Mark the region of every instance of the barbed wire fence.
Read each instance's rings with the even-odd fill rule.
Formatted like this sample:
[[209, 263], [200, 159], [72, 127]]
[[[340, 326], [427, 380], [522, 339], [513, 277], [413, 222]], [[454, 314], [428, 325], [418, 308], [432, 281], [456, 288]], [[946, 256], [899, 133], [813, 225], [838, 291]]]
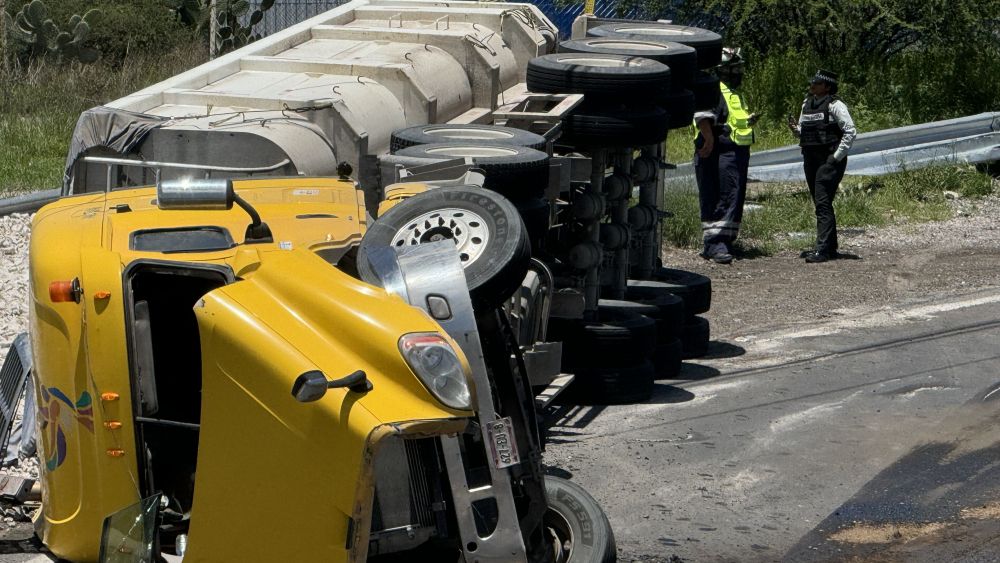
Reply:
[[[263, 37], [272, 34], [348, 2], [350, 0], [274, 0], [270, 7], [262, 10], [259, 21], [253, 22], [254, 13], [271, 2], [267, 0], [245, 0], [250, 8], [238, 18], [239, 24], [249, 31], [249, 37]], [[527, 3], [534, 4], [553, 22], [560, 31], [561, 38], [568, 38], [573, 20], [582, 13], [584, 6], [583, 0], [576, 3], [567, 3], [554, 0], [531, 0]], [[213, 58], [234, 45], [226, 42], [228, 32], [224, 31], [216, 10], [234, 4], [236, 0], [208, 0], [211, 13], [210, 54]], [[624, 14], [619, 13], [619, 0], [596, 0], [594, 12], [597, 17], [608, 18], [618, 17], [633, 18], [640, 17], [641, 11], [633, 6]]]

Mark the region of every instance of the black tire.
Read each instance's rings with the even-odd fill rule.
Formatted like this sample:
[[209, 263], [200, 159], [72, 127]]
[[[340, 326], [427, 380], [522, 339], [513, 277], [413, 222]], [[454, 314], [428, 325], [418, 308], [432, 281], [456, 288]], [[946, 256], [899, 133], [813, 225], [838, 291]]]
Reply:
[[657, 144], [663, 142], [668, 132], [668, 114], [661, 106], [620, 107], [599, 109], [587, 104], [563, 119], [563, 132], [560, 143], [578, 147], [638, 147]]
[[655, 320], [633, 312], [610, 307], [600, 307], [598, 313], [600, 321], [585, 321], [581, 319], [568, 319], [555, 317], [550, 320], [548, 336], [549, 340], [562, 341], [562, 366], [571, 371], [577, 368], [599, 368], [638, 365], [649, 358], [656, 344], [656, 329]]
[[548, 201], [541, 199], [536, 198], [514, 203], [524, 223], [531, 241], [532, 250], [537, 251], [542, 248], [549, 229], [550, 209]]
[[[442, 216], [432, 217], [439, 210], [455, 210], [451, 214], [463, 212], [465, 218], [451, 217], [460, 227], [464, 226], [466, 239], [460, 251], [468, 249], [469, 260], [463, 263], [473, 305], [479, 311], [491, 310], [505, 301], [520, 285], [526, 274], [531, 255], [527, 231], [514, 205], [498, 194], [474, 187], [441, 187], [410, 197], [393, 207], [371, 225], [363, 238], [359, 248], [357, 260], [359, 275], [366, 282], [379, 285], [380, 281], [373, 270], [367, 254], [374, 248], [427, 242], [431, 238], [454, 238], [457, 245], [462, 238], [461, 232], [456, 240], [455, 224], [440, 224]], [[482, 247], [477, 247], [471, 236], [477, 232], [485, 232], [488, 237], [482, 237]], [[426, 229], [421, 231], [414, 221], [425, 219]]]
[[587, 35], [593, 37], [636, 37], [644, 39], [675, 42], [690, 46], [697, 50], [698, 68], [704, 69], [714, 67], [721, 62], [723, 45], [721, 36], [717, 33], [701, 28], [653, 22], [610, 23], [589, 29]]
[[391, 135], [390, 150], [393, 153], [406, 147], [427, 144], [447, 142], [473, 142], [479, 144], [495, 144], [521, 146], [543, 151], [546, 149], [546, 139], [540, 135], [529, 131], [508, 127], [474, 124], [429, 124], [406, 128], [396, 131]]
[[665, 338], [675, 338], [680, 336], [686, 316], [683, 299], [671, 292], [671, 285], [660, 282], [646, 282], [638, 288], [630, 284], [626, 289], [626, 297], [629, 301], [657, 307], [658, 311], [654, 314], [646, 314], [656, 320], [658, 331], [663, 331]]
[[565, 563], [614, 563], [616, 559], [616, 547], [614, 535], [609, 520], [596, 500], [580, 486], [563, 478], [546, 475], [545, 480], [545, 490], [548, 508], [544, 519], [546, 528], [556, 532], [560, 545], [569, 542], [572, 550], [563, 554]]
[[669, 285], [671, 288], [671, 292], [683, 299], [686, 315], [691, 316], [705, 313], [710, 310], [712, 290], [710, 278], [700, 274], [672, 268], [659, 268], [653, 271], [653, 279]]
[[582, 367], [569, 371], [575, 375], [575, 379], [559, 397], [563, 404], [605, 405], [638, 403], [648, 400], [653, 394], [655, 371], [652, 361], [646, 360], [636, 366]]
[[655, 370], [655, 379], [676, 379], [678, 376], [682, 367], [683, 351], [683, 344], [681, 339], [675, 337], [670, 339], [667, 343], [658, 345], [654, 352], [652, 359]]
[[669, 326], [661, 317], [661, 312], [658, 306], [649, 302], [645, 302], [605, 299], [599, 299], [599, 305], [602, 310], [613, 309], [628, 311], [648, 317], [654, 320], [656, 327], [656, 345], [664, 344], [674, 337], [673, 332], [677, 329]]
[[590, 99], [601, 99], [608, 102], [620, 102], [655, 101], [670, 91], [671, 71], [666, 65], [650, 59], [615, 55], [582, 53], [558, 53], [534, 58], [529, 61], [526, 73], [526, 84], [529, 91], [544, 93], [578, 93], [586, 95]]
[[682, 359], [698, 358], [704, 356], [708, 353], [708, 347], [710, 339], [710, 325], [708, 320], [702, 317], [696, 316], [687, 319], [685, 323], [684, 330], [681, 338], [682, 346]]
[[695, 97], [692, 91], [688, 90], [683, 90], [680, 92], [672, 92], [665, 97], [662, 103], [668, 114], [668, 125], [669, 129], [678, 129], [692, 126], [695, 109]]
[[439, 161], [454, 158], [471, 157], [476, 166], [484, 171], [485, 176], [484, 187], [497, 192], [514, 201], [542, 197], [547, 186], [549, 174], [549, 156], [545, 153], [531, 148], [508, 145], [470, 143], [436, 143], [412, 146], [398, 150], [395, 156], [435, 160]]
[[695, 78], [691, 88], [694, 95], [694, 110], [700, 110], [713, 109], [720, 103], [721, 93], [719, 79], [711, 74], [704, 72], [698, 72]]
[[674, 42], [634, 38], [600, 37], [590, 37], [582, 39], [562, 41], [559, 52], [574, 53], [612, 54], [623, 56], [648, 58], [667, 65], [671, 72], [671, 91], [678, 92], [688, 87], [693, 80], [697, 65], [697, 54], [693, 47]]

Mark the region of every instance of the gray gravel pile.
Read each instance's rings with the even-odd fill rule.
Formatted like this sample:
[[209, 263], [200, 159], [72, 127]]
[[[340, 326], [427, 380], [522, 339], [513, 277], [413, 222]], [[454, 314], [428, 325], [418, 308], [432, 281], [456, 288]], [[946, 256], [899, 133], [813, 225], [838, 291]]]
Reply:
[[[954, 211], [954, 216], [946, 221], [914, 224], [901, 224], [883, 228], [866, 230], [858, 236], [848, 236], [844, 238], [847, 247], [897, 249], [918, 246], [932, 246], [940, 250], [963, 248], [971, 246], [990, 248], [1000, 248], [1000, 196], [993, 196], [974, 200], [956, 197], [947, 201]], [[995, 192], [1000, 188], [1000, 180], [994, 180]], [[848, 231], [848, 235], [856, 234]]]
[[31, 214], [14, 214], [0, 218], [0, 351], [5, 355], [17, 334], [27, 330], [28, 293], [27, 287], [28, 279], [28, 247], [30, 236]]
[[[28, 249], [30, 234], [31, 214], [13, 214], [8, 216], [0, 217], [0, 359], [4, 358], [15, 337], [28, 329]], [[33, 458], [21, 459], [18, 465], [0, 469], [0, 474], [36, 478], [38, 474], [38, 460]], [[5, 514], [5, 522], [9, 523], [19, 519], [16, 514]], [[20, 408], [16, 419], [20, 419]]]

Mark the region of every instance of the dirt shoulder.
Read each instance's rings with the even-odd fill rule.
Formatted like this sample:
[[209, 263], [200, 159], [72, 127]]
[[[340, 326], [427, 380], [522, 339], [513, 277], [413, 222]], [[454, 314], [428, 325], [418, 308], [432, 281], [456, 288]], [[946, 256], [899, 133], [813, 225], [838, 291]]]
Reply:
[[740, 258], [730, 265], [718, 265], [700, 258], [695, 249], [665, 249], [663, 257], [665, 265], [701, 273], [713, 279], [712, 309], [705, 316], [712, 322], [712, 340], [732, 341], [744, 336], [799, 323], [804, 324], [880, 308], [889, 304], [921, 300], [936, 295], [956, 294], [1000, 286], [1000, 196], [975, 201], [959, 200], [953, 202], [957, 216], [944, 222], [894, 226], [869, 230], [855, 229], [841, 233], [841, 251], [854, 257], [820, 264], [806, 264], [796, 253], [785, 251], [773, 256]]

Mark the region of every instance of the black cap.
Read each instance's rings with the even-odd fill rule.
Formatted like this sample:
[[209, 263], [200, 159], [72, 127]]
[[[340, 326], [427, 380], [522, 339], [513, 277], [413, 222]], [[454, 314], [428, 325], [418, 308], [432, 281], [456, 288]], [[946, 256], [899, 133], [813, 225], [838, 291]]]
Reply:
[[827, 70], [819, 69], [814, 77], [809, 81], [812, 83], [821, 82], [825, 82], [831, 85], [838, 85], [838, 75], [834, 72]]

